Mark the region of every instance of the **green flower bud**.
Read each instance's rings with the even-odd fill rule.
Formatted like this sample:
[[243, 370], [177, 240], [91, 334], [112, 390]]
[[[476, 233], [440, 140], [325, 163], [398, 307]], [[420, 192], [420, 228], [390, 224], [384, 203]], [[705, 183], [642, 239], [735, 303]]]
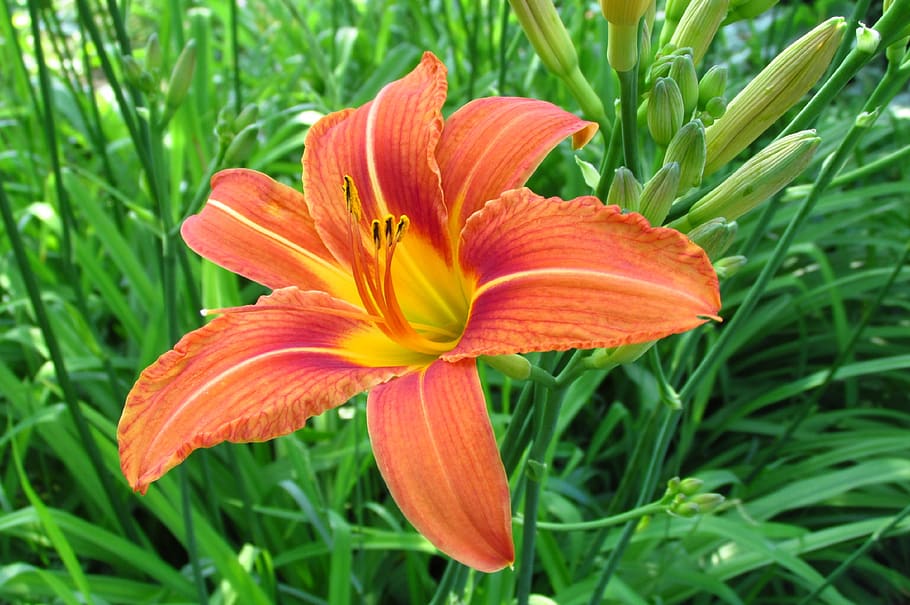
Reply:
[[678, 47], [688, 46], [692, 48], [692, 56], [695, 66], [700, 63], [706, 52], [727, 12], [729, 0], [692, 0], [682, 17], [670, 41]]
[[715, 97], [722, 97], [726, 87], [728, 71], [727, 66], [718, 65], [714, 65], [705, 73], [699, 83], [699, 89], [698, 106], [704, 108], [711, 99]]
[[257, 121], [259, 109], [257, 104], [252, 103], [245, 106], [233, 121], [235, 129], [242, 130], [248, 126], [249, 126]]
[[143, 72], [145, 71], [140, 63], [131, 55], [124, 55], [121, 59], [123, 67], [125, 79], [132, 84], [138, 86]]
[[654, 226], [661, 225], [668, 213], [671, 205], [676, 196], [680, 175], [679, 163], [671, 162], [663, 166], [643, 187], [640, 202], [640, 212]]
[[714, 122], [725, 114], [727, 107], [726, 99], [722, 97], [714, 97], [709, 99], [705, 106], [705, 113], [710, 116]]
[[729, 12], [723, 24], [727, 24], [742, 20], [753, 19], [777, 4], [780, 0], [732, 0]]
[[675, 502], [667, 509], [670, 514], [684, 518], [692, 518], [700, 514], [701, 510], [697, 503], [686, 501]]
[[609, 22], [617, 25], [630, 26], [634, 26], [637, 28], [639, 20], [643, 17], [648, 10], [652, 0], [600, 0], [601, 9], [605, 19]]
[[711, 174], [729, 161], [750, 144], [801, 98], [816, 82], [826, 70], [842, 38], [846, 25], [843, 17], [835, 17], [824, 22], [785, 49], [738, 94], [728, 103], [725, 113], [706, 130], [708, 154], [705, 175]]
[[697, 106], [699, 97], [699, 85], [697, 75], [694, 64], [690, 56], [685, 55], [675, 56], [670, 68], [669, 75], [678, 85], [682, 96], [684, 108], [684, 116], [691, 116]]
[[731, 220], [739, 217], [782, 189], [804, 170], [815, 153], [820, 141], [814, 130], [806, 130], [789, 135], [774, 142], [751, 158], [740, 168], [714, 189], [694, 204], [686, 214], [669, 225], [685, 233], [712, 218], [721, 216]]
[[157, 34], [154, 32], [150, 34], [145, 47], [145, 66], [147, 70], [153, 74], [157, 74], [161, 70], [162, 62], [162, 55], [160, 45]]
[[603, 15], [608, 22], [608, 61], [615, 70], [623, 72], [632, 70], [638, 61], [638, 24], [649, 8], [651, 0], [600, 0]]
[[708, 514], [716, 510], [725, 500], [723, 495], [715, 493], [696, 494], [691, 498], [689, 502], [697, 505], [702, 515], [703, 514]]
[[523, 30], [543, 63], [551, 72], [560, 77], [565, 77], [578, 67], [578, 57], [572, 41], [551, 0], [509, 0], [512, 8]]
[[242, 165], [248, 159], [256, 145], [259, 130], [258, 126], [254, 124], [244, 129], [237, 134], [231, 142], [225, 153], [224, 160], [224, 164], [228, 166]]
[[734, 221], [729, 221], [722, 217], [716, 217], [695, 227], [687, 234], [690, 240], [704, 250], [712, 260], [721, 256], [734, 242], [738, 229], [738, 224]]
[[687, 496], [692, 496], [696, 494], [704, 484], [703, 481], [695, 477], [688, 477], [680, 481], [678, 491]]
[[679, 493], [680, 489], [681, 481], [677, 475], [668, 480], [665, 495], [675, 495]]
[[652, 137], [659, 145], [666, 146], [672, 139], [681, 126], [684, 118], [684, 105], [681, 92], [676, 82], [669, 78], [659, 78], [655, 83], [650, 96], [647, 111], [647, 123]]
[[662, 47], [669, 42], [678, 26], [679, 22], [690, 3], [690, 0], [667, 0], [665, 11], [665, 18], [663, 26], [660, 33], [659, 42]]
[[628, 169], [624, 167], [620, 167], [615, 171], [613, 180], [609, 190], [606, 202], [609, 205], [616, 205], [625, 210], [634, 211], [638, 211], [640, 207], [639, 202], [642, 190], [642, 186], [635, 178], [633, 173]]
[[183, 103], [191, 85], [196, 63], [196, 42], [190, 39], [179, 56], [171, 73], [167, 86], [167, 92], [165, 102], [167, 118]]
[[508, 355], [485, 356], [480, 357], [486, 363], [506, 376], [519, 380], [525, 380], [531, 375], [532, 367], [530, 361], [521, 355], [515, 354], [506, 354]]
[[745, 266], [747, 262], [747, 257], [740, 255], [734, 255], [736, 256], [725, 257], [718, 260], [714, 263], [714, 268], [719, 279], [728, 279], [737, 273], [741, 268]]
[[653, 346], [656, 341], [648, 341], [650, 342], [638, 343], [611, 348], [604, 348], [596, 349], [590, 356], [587, 361], [587, 365], [592, 368], [601, 369], [611, 369], [617, 366], [632, 363], [636, 361]]
[[699, 120], [693, 120], [684, 125], [675, 135], [668, 145], [664, 159], [665, 163], [675, 162], [679, 164], [680, 170], [680, 177], [676, 195], [679, 196], [701, 183], [706, 156], [705, 128]]

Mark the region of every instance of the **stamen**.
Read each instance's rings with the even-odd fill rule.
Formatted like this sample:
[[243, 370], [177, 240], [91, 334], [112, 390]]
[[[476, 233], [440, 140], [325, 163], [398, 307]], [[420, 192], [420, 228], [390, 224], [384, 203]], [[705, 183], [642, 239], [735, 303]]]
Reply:
[[378, 219], [374, 219], [371, 224], [372, 230], [372, 237], [374, 246], [377, 251], [381, 249], [383, 243], [381, 238], [380, 227], [380, 223]]
[[355, 221], [359, 222], [362, 215], [362, 204], [355, 185], [352, 178], [348, 175], [343, 175], [343, 187], [347, 210], [354, 217]]
[[[361, 223], [363, 206], [352, 177], [344, 175], [343, 189], [348, 213], [348, 224], [351, 248], [351, 268], [358, 293], [368, 316], [374, 318], [374, 324], [390, 339], [417, 352], [436, 355], [450, 349], [456, 336], [437, 327], [411, 323], [402, 310], [396, 296], [392, 276], [392, 259], [398, 243], [402, 240], [409, 228], [409, 218], [403, 214], [397, 220], [391, 215], [370, 221], [369, 226]], [[441, 341], [430, 339], [428, 333], [451, 338]], [[369, 250], [364, 234], [372, 238], [373, 250]], [[369, 228], [367, 235], [362, 232], [363, 228]]]
[[395, 243], [400, 242], [406, 233], [409, 227], [409, 220], [406, 215], [402, 215], [399, 219], [397, 224], [395, 238]]

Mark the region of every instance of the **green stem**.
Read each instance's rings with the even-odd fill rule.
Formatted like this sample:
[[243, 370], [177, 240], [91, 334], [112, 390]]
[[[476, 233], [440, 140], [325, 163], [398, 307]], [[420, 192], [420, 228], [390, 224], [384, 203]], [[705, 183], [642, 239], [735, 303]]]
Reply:
[[528, 605], [533, 575], [536, 540], [536, 525], [541, 487], [546, 475], [547, 463], [547, 451], [554, 435], [562, 399], [552, 397], [550, 390], [537, 384], [534, 391], [535, 416], [537, 433], [531, 446], [525, 475], [526, 485], [522, 547], [517, 582], [517, 591], [518, 605]]
[[641, 176], [639, 165], [637, 137], [638, 79], [637, 68], [627, 71], [617, 72], [620, 83], [620, 100], [624, 164], [639, 180]]
[[621, 144], [622, 130], [620, 118], [616, 117], [611, 133], [608, 137], [604, 132], [605, 153], [600, 168], [600, 178], [595, 193], [596, 197], [602, 201], [606, 201], [617, 167], [618, 168]]
[[[631, 521], [636, 521], [646, 516], [663, 512], [667, 510], [667, 505], [658, 501], [626, 511], [622, 513], [592, 521], [572, 523], [555, 523], [538, 521], [536, 524], [537, 528], [553, 531], [583, 531], [610, 527]], [[516, 516], [515, 523], [524, 524], [524, 518]]]

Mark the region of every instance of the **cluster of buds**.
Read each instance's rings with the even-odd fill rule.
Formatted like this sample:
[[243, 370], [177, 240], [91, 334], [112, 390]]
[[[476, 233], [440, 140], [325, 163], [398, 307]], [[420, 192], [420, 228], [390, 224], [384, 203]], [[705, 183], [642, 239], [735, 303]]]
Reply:
[[[162, 53], [157, 35], [153, 33], [149, 38], [145, 48], [144, 61], [141, 62], [131, 55], [122, 55], [121, 60], [126, 80], [145, 94], [151, 96], [153, 101], [162, 93]], [[197, 54], [195, 41], [191, 38], [183, 48], [174, 65], [164, 87], [164, 105], [158, 127], [165, 126], [186, 98], [193, 80]]]
[[711, 174], [731, 160], [763, 133], [802, 97], [818, 80], [827, 68], [838, 46], [846, 28], [845, 20], [839, 16], [824, 22], [797, 40], [782, 52], [727, 104], [726, 111], [706, 130], [708, 158], [705, 169], [705, 174]]
[[693, 477], [684, 478], [674, 477], [668, 481], [667, 488], [660, 502], [667, 507], [667, 512], [672, 515], [686, 518], [690, 518], [700, 515], [715, 512], [726, 499], [720, 494], [714, 493], [699, 493], [704, 484], [703, 480]]

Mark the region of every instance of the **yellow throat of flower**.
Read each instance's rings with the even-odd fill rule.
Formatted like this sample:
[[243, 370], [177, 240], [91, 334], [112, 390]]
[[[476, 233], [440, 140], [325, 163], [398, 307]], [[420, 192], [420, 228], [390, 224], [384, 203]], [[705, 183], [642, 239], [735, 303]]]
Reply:
[[[348, 227], [351, 249], [351, 270], [356, 287], [364, 308], [382, 332], [394, 342], [417, 353], [436, 356], [453, 348], [460, 336], [442, 328], [411, 322], [403, 311], [396, 296], [392, 272], [392, 262], [397, 247], [407, 233], [410, 223], [406, 214], [396, 218], [391, 214], [371, 220], [364, 218], [362, 204], [356, 187], [351, 177], [345, 174], [343, 187], [348, 216]], [[368, 237], [364, 237], [365, 230]]]

